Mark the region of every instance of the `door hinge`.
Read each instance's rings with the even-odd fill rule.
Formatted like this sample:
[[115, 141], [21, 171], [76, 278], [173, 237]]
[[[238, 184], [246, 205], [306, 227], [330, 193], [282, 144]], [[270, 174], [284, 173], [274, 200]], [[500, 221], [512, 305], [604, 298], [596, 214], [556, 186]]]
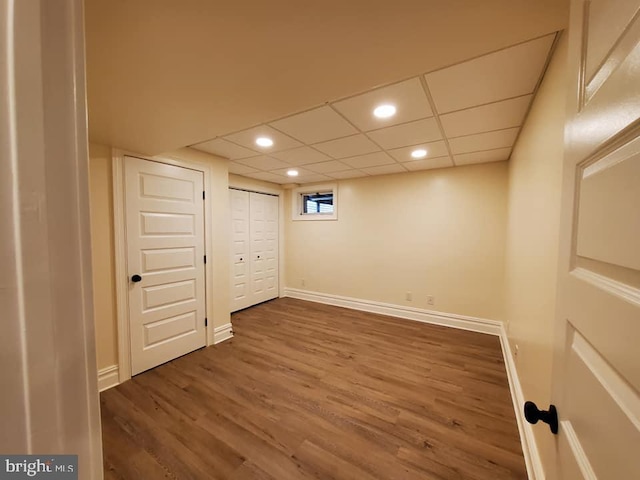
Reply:
[[204, 262], [206, 265], [207, 261], [207, 257], [208, 256], [204, 255]]
[[208, 325], [208, 320], [209, 319], [205, 318], [205, 327], [209, 326]]
[[204, 200], [206, 196], [205, 193], [205, 192], [204, 190], [202, 196], [203, 200]]

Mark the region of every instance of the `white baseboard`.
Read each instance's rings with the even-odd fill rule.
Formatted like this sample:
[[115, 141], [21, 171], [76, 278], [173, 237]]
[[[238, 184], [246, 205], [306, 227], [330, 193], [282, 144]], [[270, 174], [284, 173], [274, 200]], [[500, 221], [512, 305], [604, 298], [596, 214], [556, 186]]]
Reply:
[[525, 400], [509, 344], [504, 324], [498, 321], [396, 305], [335, 295], [289, 288], [285, 288], [283, 296], [390, 316], [400, 318], [499, 336], [500, 340], [516, 418], [529, 480], [545, 480], [545, 474], [531, 425], [524, 418], [523, 406]]
[[519, 432], [529, 480], [545, 480], [545, 475], [544, 470], [533, 432], [532, 425], [527, 422], [525, 418], [523, 409], [525, 401], [523, 391], [520, 383], [519, 378], [504, 325], [501, 325], [500, 339], [501, 343], [504, 361], [506, 369]]
[[98, 383], [99, 391], [101, 392], [108, 389], [113, 387], [119, 384], [119, 369], [118, 365], [111, 365], [113, 366], [106, 367], [98, 371]]
[[229, 339], [233, 337], [232, 324], [228, 323], [219, 327], [215, 327], [214, 332], [214, 345], [220, 343]]
[[499, 336], [501, 329], [502, 323], [497, 321], [434, 311], [353, 298], [290, 288], [285, 288], [285, 296], [293, 298], [374, 313], [416, 321], [467, 330]]

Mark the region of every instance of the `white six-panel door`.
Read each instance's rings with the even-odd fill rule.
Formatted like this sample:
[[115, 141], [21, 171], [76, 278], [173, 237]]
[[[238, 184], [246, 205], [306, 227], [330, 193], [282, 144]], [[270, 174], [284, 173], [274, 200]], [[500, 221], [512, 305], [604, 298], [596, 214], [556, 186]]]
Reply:
[[129, 278], [129, 311], [131, 346], [131, 368], [134, 375], [202, 347], [206, 345], [205, 316], [204, 224], [203, 179], [202, 172], [126, 156], [125, 161], [127, 267]]
[[279, 225], [278, 221], [279, 199], [275, 196], [231, 189], [230, 195], [232, 231], [231, 300], [231, 311], [236, 311], [277, 297], [279, 293], [278, 284], [278, 237]]
[[565, 152], [557, 331], [558, 340], [553, 374], [554, 396], [560, 419], [560, 429], [556, 441], [557, 463], [546, 475], [551, 479], [640, 479], [640, 115], [640, 0], [573, 0], [569, 36], [572, 82], [565, 135]]

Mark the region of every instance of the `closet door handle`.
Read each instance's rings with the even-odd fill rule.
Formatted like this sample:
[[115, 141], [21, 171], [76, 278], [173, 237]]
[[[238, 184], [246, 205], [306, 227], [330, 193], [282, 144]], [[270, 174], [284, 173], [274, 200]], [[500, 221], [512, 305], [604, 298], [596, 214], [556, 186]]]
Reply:
[[257, 257], [259, 260], [261, 258], [259, 254]]
[[142, 277], [140, 275], [136, 274], [131, 277], [131, 281], [134, 283], [137, 283], [141, 281], [142, 279]]

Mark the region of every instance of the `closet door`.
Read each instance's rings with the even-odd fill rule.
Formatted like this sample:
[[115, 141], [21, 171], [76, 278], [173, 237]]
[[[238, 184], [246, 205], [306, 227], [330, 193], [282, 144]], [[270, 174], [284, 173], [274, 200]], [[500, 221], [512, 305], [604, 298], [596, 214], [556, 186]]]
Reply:
[[275, 298], [279, 297], [279, 198], [276, 196], [230, 189], [230, 198], [232, 227], [231, 296], [230, 309], [233, 312]]
[[231, 222], [231, 239], [232, 243], [231, 250], [231, 300], [230, 310], [233, 312], [247, 307], [252, 305], [252, 298], [250, 284], [250, 247], [249, 224], [249, 192], [230, 189], [230, 196]]

